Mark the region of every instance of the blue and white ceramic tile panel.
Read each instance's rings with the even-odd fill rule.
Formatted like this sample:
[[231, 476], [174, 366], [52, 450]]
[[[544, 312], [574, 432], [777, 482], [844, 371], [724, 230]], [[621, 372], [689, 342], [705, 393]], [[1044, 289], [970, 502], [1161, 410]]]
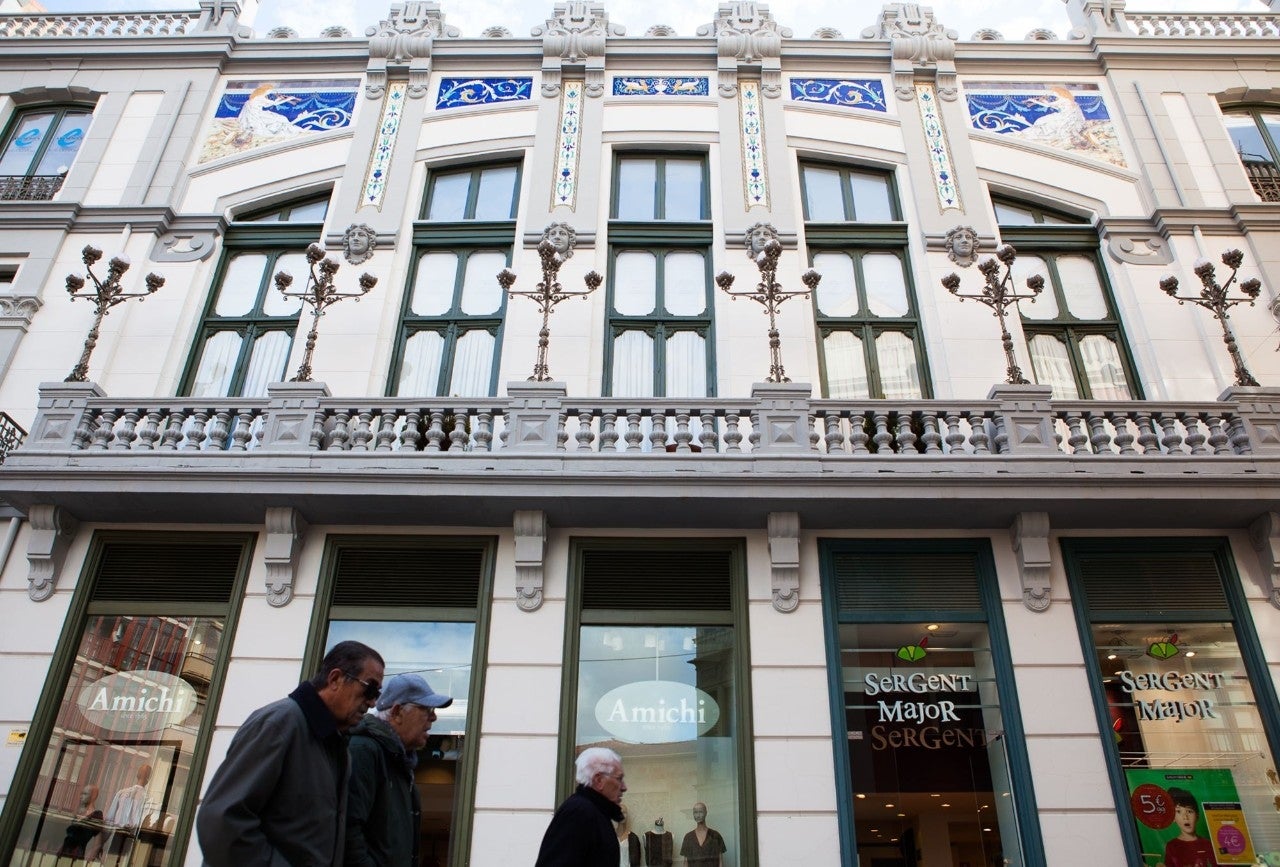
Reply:
[[1097, 159], [1121, 167], [1127, 167], [1119, 141], [1119, 136], [1103, 96], [1095, 83], [972, 82], [965, 85], [966, 100], [973, 128], [1038, 145]]
[[371, 207], [380, 208], [386, 187], [390, 164], [401, 122], [408, 86], [405, 81], [389, 84], [386, 91], [377, 135], [367, 171], [360, 207]]
[[746, 207], [770, 207], [761, 101], [761, 87], [759, 81], [745, 80], [739, 82], [740, 133]]
[[577, 189], [581, 128], [581, 116], [584, 88], [584, 80], [564, 80], [562, 88], [552, 205], [575, 209]]
[[883, 113], [888, 112], [883, 82], [878, 79], [847, 79], [791, 78], [790, 83], [792, 100], [799, 102], [810, 102], [833, 106], [856, 108]]
[[953, 165], [945, 130], [938, 108], [935, 88], [928, 84], [916, 84], [915, 88], [918, 108], [930, 157], [930, 161], [940, 212], [962, 209], [958, 188], [955, 182]]
[[705, 77], [658, 77], [636, 76], [618, 76], [613, 78], [612, 91], [613, 96], [709, 96], [709, 79]]
[[445, 78], [441, 80], [436, 106], [436, 110], [483, 105], [487, 105], [530, 100], [532, 91], [532, 78], [523, 77], [519, 78]]
[[360, 83], [358, 79], [326, 79], [321, 80], [275, 81], [254, 80], [230, 82], [226, 84], [203, 142], [198, 164], [243, 153], [264, 146], [350, 126]]

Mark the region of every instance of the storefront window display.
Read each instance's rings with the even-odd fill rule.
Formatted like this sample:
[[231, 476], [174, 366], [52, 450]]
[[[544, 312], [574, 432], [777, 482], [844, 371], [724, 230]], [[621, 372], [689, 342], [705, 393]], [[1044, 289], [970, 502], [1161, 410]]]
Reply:
[[718, 853], [725, 867], [744, 864], [740, 823], [738, 748], [735, 720], [736, 684], [734, 629], [726, 626], [582, 626], [580, 632], [575, 751], [595, 746], [611, 747], [623, 758], [628, 789], [624, 800], [632, 830], [642, 842], [646, 864], [714, 863]]
[[10, 863], [11, 867], [70, 867], [96, 861], [105, 867], [157, 867], [167, 859], [184, 795], [190, 785], [195, 742], [207, 715], [211, 679], [224, 636], [225, 619], [216, 617], [90, 615], [84, 628]]

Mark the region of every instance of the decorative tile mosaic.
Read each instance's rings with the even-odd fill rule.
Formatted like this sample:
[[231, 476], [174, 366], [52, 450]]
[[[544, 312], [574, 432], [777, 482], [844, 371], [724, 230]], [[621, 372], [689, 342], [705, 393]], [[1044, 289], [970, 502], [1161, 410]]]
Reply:
[[351, 122], [360, 83], [358, 79], [325, 79], [272, 82], [260, 80], [230, 82], [226, 83], [203, 143], [197, 163], [203, 163], [273, 144], [348, 126]]
[[828, 105], [857, 108], [879, 112], [887, 112], [884, 84], [879, 79], [803, 79], [791, 78], [791, 98], [796, 101], [821, 103]]
[[915, 88], [918, 107], [930, 156], [940, 213], [952, 209], [962, 210], [959, 192], [954, 176], [953, 165], [942, 119], [939, 113], [935, 88], [928, 84], [916, 84]]
[[446, 78], [441, 81], [436, 109], [442, 109], [530, 100], [532, 91], [532, 78], [472, 78], [466, 79]]
[[739, 82], [740, 133], [746, 206], [768, 208], [770, 204], [761, 102], [761, 86], [759, 81], [743, 80]]
[[562, 206], [575, 210], [577, 188], [583, 95], [585, 82], [581, 80], [564, 80], [562, 84], [559, 130], [557, 140], [555, 175], [553, 187], [553, 207]]
[[389, 84], [385, 95], [378, 133], [368, 168], [360, 207], [371, 207], [380, 208], [385, 191], [391, 161], [403, 113], [408, 86], [405, 81]]
[[612, 94], [616, 96], [709, 96], [709, 79], [705, 77], [629, 77], [613, 77]]
[[1103, 96], [1096, 84], [1032, 84], [1012, 82], [977, 82], [965, 84], [965, 93], [972, 126], [977, 129], [1067, 152], [1083, 155], [1121, 167], [1127, 167], [1119, 142], [1119, 136]]

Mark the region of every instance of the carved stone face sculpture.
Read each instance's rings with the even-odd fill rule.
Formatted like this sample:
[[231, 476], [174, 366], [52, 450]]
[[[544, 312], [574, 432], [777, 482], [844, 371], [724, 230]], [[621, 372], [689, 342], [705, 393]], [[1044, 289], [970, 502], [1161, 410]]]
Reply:
[[350, 264], [360, 264], [373, 257], [373, 251], [376, 246], [376, 232], [365, 224], [352, 224], [345, 231], [343, 237], [344, 257]]
[[557, 222], [547, 226], [543, 234], [543, 239], [551, 242], [559, 255], [566, 259], [573, 255], [573, 247], [576, 241], [576, 231], [565, 222]]
[[969, 226], [957, 226], [947, 233], [945, 243], [949, 259], [962, 267], [967, 267], [975, 261], [979, 244], [977, 233]]
[[769, 241], [778, 239], [778, 232], [771, 224], [764, 222], [758, 222], [747, 230], [744, 237], [744, 243], [750, 255], [754, 257], [761, 253]]

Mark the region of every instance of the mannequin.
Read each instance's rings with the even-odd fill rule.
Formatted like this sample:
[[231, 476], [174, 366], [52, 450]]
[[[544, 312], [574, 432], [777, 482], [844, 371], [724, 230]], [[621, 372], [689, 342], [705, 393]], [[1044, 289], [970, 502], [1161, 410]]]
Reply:
[[665, 830], [663, 817], [658, 817], [655, 821], [653, 829], [645, 833], [645, 867], [673, 867], [674, 859], [674, 846], [672, 834]]
[[642, 850], [640, 838], [631, 830], [629, 813], [626, 805], [620, 805], [623, 819], [619, 822], [615, 822], [616, 833], [619, 844], [619, 867], [639, 867], [642, 863]]
[[683, 840], [680, 853], [684, 860], [684, 867], [723, 867], [722, 855], [727, 850], [722, 837], [717, 831], [706, 826], [707, 807], [700, 802], [693, 805], [693, 817], [696, 823], [695, 829], [687, 833]]
[[86, 785], [82, 792], [76, 817], [67, 829], [64, 841], [58, 853], [59, 857], [69, 857], [75, 859], [84, 859], [88, 844], [103, 831], [103, 812], [95, 805], [100, 789], [95, 785]]

